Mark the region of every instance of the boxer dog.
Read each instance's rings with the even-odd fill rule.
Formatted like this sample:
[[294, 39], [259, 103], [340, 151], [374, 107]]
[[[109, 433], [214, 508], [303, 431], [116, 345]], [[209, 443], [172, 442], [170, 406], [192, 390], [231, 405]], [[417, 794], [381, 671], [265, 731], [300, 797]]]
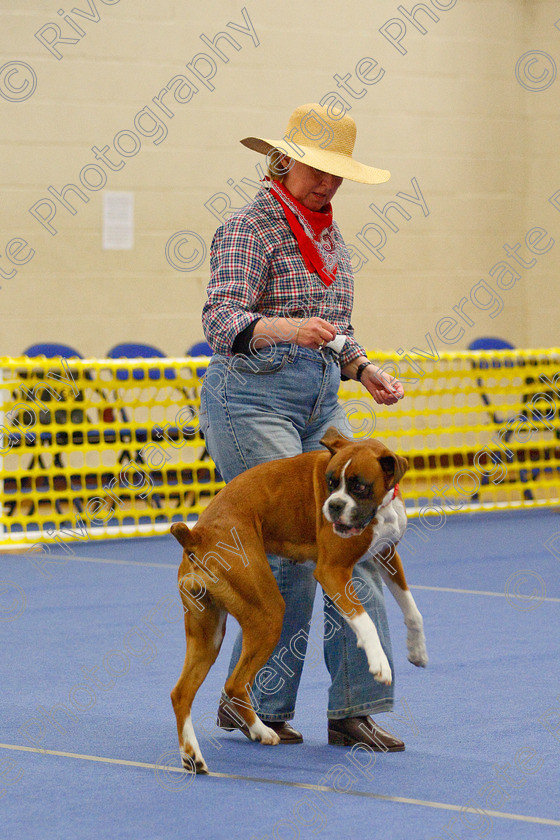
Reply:
[[356, 634], [358, 647], [364, 649], [371, 674], [381, 683], [390, 684], [393, 677], [375, 626], [358, 599], [352, 584], [353, 565], [367, 552], [372, 553], [383, 579], [402, 610], [407, 630], [408, 659], [422, 668], [428, 663], [422, 617], [407, 586], [402, 564], [395, 548], [406, 527], [406, 512], [398, 486], [409, 464], [378, 440], [348, 440], [332, 426], [320, 441], [327, 449], [260, 464], [237, 476], [217, 494], [191, 530], [183, 523], [172, 524], [171, 532], [183, 548], [183, 557], [177, 577], [184, 611], [187, 648], [183, 669], [171, 696], [176, 718], [183, 767], [201, 773], [208, 773], [190, 718], [193, 699], [217, 656], [224, 638], [227, 613], [233, 615], [241, 626], [243, 642], [239, 661], [225, 684], [225, 692], [249, 731], [251, 738], [265, 744], [278, 744], [279, 736], [262, 722], [252, 707], [249, 691], [259, 670], [267, 662], [280, 637], [285, 606], [265, 554], [274, 553], [297, 562], [312, 561], [316, 564], [314, 576]]

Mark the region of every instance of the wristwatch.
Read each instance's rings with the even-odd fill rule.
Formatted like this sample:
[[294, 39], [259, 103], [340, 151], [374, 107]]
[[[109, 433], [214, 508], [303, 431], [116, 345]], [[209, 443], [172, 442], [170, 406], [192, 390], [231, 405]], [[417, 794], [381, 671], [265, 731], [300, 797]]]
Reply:
[[362, 363], [358, 366], [356, 373], [356, 377], [357, 381], [361, 382], [361, 377], [366, 367], [373, 364], [371, 361], [367, 361]]

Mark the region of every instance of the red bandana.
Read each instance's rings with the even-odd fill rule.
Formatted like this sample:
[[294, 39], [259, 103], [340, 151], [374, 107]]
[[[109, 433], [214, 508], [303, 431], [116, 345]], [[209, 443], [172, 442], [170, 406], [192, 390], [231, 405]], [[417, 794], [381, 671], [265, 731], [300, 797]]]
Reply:
[[302, 256], [309, 271], [318, 273], [322, 281], [327, 287], [331, 285], [336, 276], [338, 258], [337, 247], [332, 226], [332, 207], [330, 203], [321, 211], [313, 211], [307, 208], [291, 195], [287, 189], [279, 182], [267, 179], [270, 192], [281, 205], [284, 211], [288, 223], [296, 238]]

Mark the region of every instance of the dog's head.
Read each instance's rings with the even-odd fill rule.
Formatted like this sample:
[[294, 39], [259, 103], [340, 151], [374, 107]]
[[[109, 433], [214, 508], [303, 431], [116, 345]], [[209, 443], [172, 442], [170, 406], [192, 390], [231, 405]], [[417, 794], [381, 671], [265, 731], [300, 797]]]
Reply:
[[359, 441], [349, 440], [339, 433], [337, 429], [331, 427], [320, 441], [332, 454], [327, 466], [325, 476], [328, 495], [322, 509], [325, 518], [332, 523], [334, 532], [340, 537], [350, 537], [360, 534], [374, 518], [384, 498], [402, 478], [409, 466], [406, 459], [393, 453], [380, 441], [371, 439]]

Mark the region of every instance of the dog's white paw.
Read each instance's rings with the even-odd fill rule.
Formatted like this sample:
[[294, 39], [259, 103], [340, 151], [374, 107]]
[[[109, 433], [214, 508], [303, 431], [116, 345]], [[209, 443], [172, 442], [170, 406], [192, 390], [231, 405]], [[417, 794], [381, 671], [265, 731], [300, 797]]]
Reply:
[[266, 734], [259, 739], [262, 744], [276, 745], [280, 743], [280, 736], [274, 730], [269, 727], [265, 726]]
[[426, 642], [423, 627], [423, 622], [421, 616], [415, 620], [411, 621], [407, 624], [407, 638], [408, 660], [417, 667], [426, 667], [429, 661], [426, 646]]
[[381, 650], [377, 656], [373, 655], [373, 656], [368, 655], [369, 670], [373, 675], [375, 680], [380, 683], [387, 685], [391, 685], [392, 681], [392, 674], [390, 666], [385, 653]]
[[380, 643], [378, 634], [372, 619], [364, 612], [353, 618], [347, 619], [349, 624], [353, 628], [357, 638], [357, 647], [364, 649], [367, 657], [369, 670], [373, 675], [376, 681], [388, 685], [392, 683], [392, 676], [389, 663]]
[[255, 723], [251, 726], [249, 728], [250, 735], [252, 740], [256, 740], [263, 744], [270, 745], [276, 745], [280, 743], [280, 736], [272, 729], [264, 724], [257, 715]]
[[426, 667], [429, 660], [423, 634], [420, 637], [411, 639], [410, 634], [407, 640], [408, 656], [408, 660], [417, 667]]
[[200, 775], [209, 773], [208, 769], [201, 752], [192, 723], [191, 715], [189, 713], [185, 719], [183, 727], [183, 746], [180, 750], [183, 769], [191, 773], [201, 774]]
[[194, 773], [198, 775], [205, 775], [209, 774], [209, 770], [201, 754], [191, 756], [186, 752], [180, 749], [181, 761], [184, 770], [190, 773]]

